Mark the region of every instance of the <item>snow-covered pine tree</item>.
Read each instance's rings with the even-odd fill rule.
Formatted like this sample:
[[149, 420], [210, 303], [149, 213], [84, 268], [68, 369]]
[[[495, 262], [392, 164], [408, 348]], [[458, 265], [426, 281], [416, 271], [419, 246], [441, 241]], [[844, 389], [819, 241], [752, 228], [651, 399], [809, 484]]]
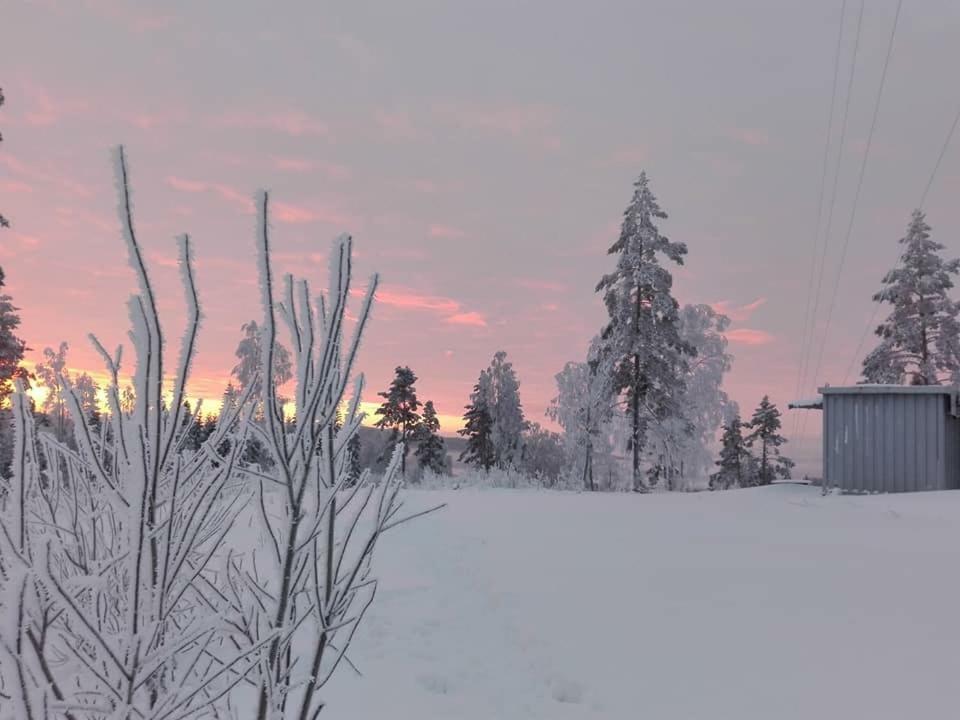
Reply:
[[362, 472], [361, 458], [362, 448], [362, 443], [359, 431], [350, 438], [347, 444], [347, 469], [348, 477], [346, 487], [353, 487], [359, 482]]
[[395, 376], [387, 391], [377, 394], [385, 400], [375, 412], [382, 417], [375, 423], [375, 427], [391, 430], [390, 441], [385, 452], [389, 457], [398, 445], [402, 445], [401, 460], [401, 475], [406, 476], [406, 460], [410, 441], [415, 435], [421, 423], [421, 418], [419, 413], [420, 405], [414, 385], [418, 378], [408, 366], [395, 368]]
[[496, 461], [496, 454], [493, 442], [493, 421], [490, 405], [490, 370], [482, 370], [470, 396], [470, 404], [465, 406], [464, 427], [456, 432], [467, 438], [467, 445], [458, 458], [463, 462], [480, 466], [487, 473]]
[[710, 476], [710, 490], [724, 490], [733, 487], [746, 487], [752, 484], [750, 469], [750, 454], [745, 444], [743, 433], [743, 424], [738, 414], [734, 415], [723, 426], [720, 455], [716, 464], [719, 470]]
[[776, 405], [770, 402], [769, 397], [765, 395], [747, 427], [752, 431], [744, 438], [746, 446], [752, 449], [759, 448], [759, 453], [756, 457], [756, 477], [754, 485], [770, 485], [776, 478], [790, 479], [793, 461], [782, 455], [780, 449], [787, 441], [779, 432], [781, 428], [781, 414]]
[[[0, 405], [12, 390], [12, 385], [14, 377], [19, 377], [26, 382], [27, 376], [26, 370], [20, 365], [27, 349], [25, 342], [18, 337], [16, 333], [21, 321], [18, 312], [18, 308], [14, 306], [10, 295], [3, 293], [0, 297]], [[5, 286], [5, 275], [0, 267], [0, 290]]]
[[944, 260], [939, 254], [946, 246], [931, 239], [929, 227], [921, 210], [914, 210], [906, 235], [898, 241], [904, 246], [899, 265], [883, 278], [884, 287], [872, 297], [875, 302], [892, 304], [891, 314], [874, 330], [881, 343], [863, 360], [863, 377], [867, 383], [907, 383], [917, 385], [936, 385], [945, 380], [955, 382], [960, 379], [960, 304], [950, 299], [948, 292], [954, 285], [952, 277], [960, 273], [960, 259]]
[[414, 438], [418, 444], [415, 453], [421, 471], [428, 471], [439, 474], [447, 473], [447, 452], [443, 438], [439, 434], [440, 424], [435, 407], [431, 399], [424, 404], [422, 418]]
[[492, 424], [492, 441], [495, 453], [495, 464], [502, 469], [514, 467], [520, 462], [523, 446], [523, 433], [527, 426], [519, 396], [519, 382], [512, 364], [506, 360], [506, 351], [498, 351], [494, 356], [488, 369], [489, 385], [489, 405]]
[[655, 220], [668, 218], [650, 189], [645, 171], [635, 183], [633, 196], [624, 213], [619, 239], [608, 249], [608, 254], [617, 256], [616, 268], [597, 283], [596, 291], [601, 293], [610, 319], [601, 336], [612, 361], [612, 387], [615, 394], [624, 394], [631, 423], [630, 446], [632, 453], [633, 490], [645, 490], [641, 468], [641, 459], [647, 428], [651, 420], [662, 421], [678, 413], [677, 401], [683, 391], [688, 359], [695, 351], [679, 337], [678, 304], [672, 295], [672, 275], [660, 262], [660, 255], [681, 266], [687, 250], [685, 243], [671, 241], [659, 232]]

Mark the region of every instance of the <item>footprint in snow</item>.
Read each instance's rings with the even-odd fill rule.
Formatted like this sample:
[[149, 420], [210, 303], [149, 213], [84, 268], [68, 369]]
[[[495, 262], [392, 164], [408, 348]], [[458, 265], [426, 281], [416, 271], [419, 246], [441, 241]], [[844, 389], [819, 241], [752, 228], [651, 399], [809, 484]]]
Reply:
[[550, 681], [551, 689], [551, 697], [558, 702], [568, 704], [580, 704], [583, 700], [584, 691], [582, 686], [578, 681], [556, 677]]
[[419, 676], [418, 681], [421, 686], [427, 691], [434, 694], [445, 695], [449, 693], [451, 688], [448, 679], [438, 675], [429, 674]]

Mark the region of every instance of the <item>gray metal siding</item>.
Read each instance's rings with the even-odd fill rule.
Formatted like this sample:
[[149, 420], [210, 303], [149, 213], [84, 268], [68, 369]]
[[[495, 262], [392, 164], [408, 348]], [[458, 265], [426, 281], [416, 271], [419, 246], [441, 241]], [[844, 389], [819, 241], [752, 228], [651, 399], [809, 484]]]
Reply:
[[885, 394], [879, 392], [846, 394], [837, 389], [824, 396], [824, 473], [830, 485], [854, 492], [896, 492], [960, 488], [960, 420], [950, 416], [950, 397], [946, 394], [900, 392]]

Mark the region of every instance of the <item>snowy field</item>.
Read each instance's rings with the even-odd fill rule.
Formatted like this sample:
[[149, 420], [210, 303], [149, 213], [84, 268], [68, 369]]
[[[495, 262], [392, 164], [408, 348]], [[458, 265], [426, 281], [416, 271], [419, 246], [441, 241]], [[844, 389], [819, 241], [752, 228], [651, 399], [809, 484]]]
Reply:
[[324, 690], [331, 718], [561, 720], [569, 718], [746, 719], [956, 718], [960, 695], [957, 679], [960, 649], [960, 493], [822, 498], [817, 488], [785, 485], [720, 493], [636, 495], [499, 490], [407, 491], [408, 508], [448, 502], [449, 508], [403, 527], [379, 551], [374, 563], [383, 583], [372, 611], [358, 633], [352, 654], [364, 677], [344, 667]]

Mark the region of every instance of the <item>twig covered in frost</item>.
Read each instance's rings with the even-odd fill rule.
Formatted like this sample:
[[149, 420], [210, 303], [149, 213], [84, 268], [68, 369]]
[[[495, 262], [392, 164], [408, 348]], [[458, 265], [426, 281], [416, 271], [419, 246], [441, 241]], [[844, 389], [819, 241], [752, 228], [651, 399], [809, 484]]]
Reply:
[[[121, 411], [119, 377], [121, 352], [110, 356], [99, 341], [92, 339], [112, 378], [106, 393], [110, 411], [97, 428], [83, 412], [75, 389], [63, 378], [64, 400], [72, 419], [74, 449], [48, 434], [37, 435], [22, 387], [13, 398], [16, 433], [14, 468], [9, 500], [0, 513], [0, 615], [10, 620], [0, 628], [0, 678], [12, 701], [0, 704], [0, 719], [158, 718], [174, 711], [190, 717], [215, 717], [222, 698], [237, 682], [237, 665], [242, 679], [260, 655], [240, 642], [237, 627], [221, 618], [230, 608], [225, 594], [208, 591], [218, 580], [212, 565], [246, 497], [236, 482], [239, 455], [249, 423], [233, 414], [224, 418], [202, 452], [181, 454], [185, 425], [182, 410], [200, 319], [188, 236], [180, 237], [180, 264], [188, 308], [188, 321], [172, 386], [172, 403], [166, 406], [163, 361], [165, 343], [153, 290], [134, 227], [128, 168], [122, 147], [115, 154], [120, 219], [130, 263], [137, 275], [139, 291], [129, 302], [136, 359], [135, 405], [131, 413]], [[230, 436], [230, 450], [222, 455], [216, 449]]]
[[[391, 523], [398, 505], [400, 455], [396, 452], [381, 483], [374, 485], [366, 472], [356, 486], [349, 488], [346, 446], [359, 429], [362, 377], [357, 380], [352, 397], [344, 408], [344, 398], [377, 285], [376, 275], [370, 281], [351, 338], [345, 337], [346, 309], [352, 281], [351, 238], [345, 235], [335, 241], [330, 252], [330, 280], [328, 293], [314, 300], [307, 281], [284, 277], [282, 303], [275, 302], [275, 283], [270, 263], [269, 196], [262, 191], [257, 197], [257, 244], [263, 314], [261, 377], [258, 384], [264, 394], [263, 433], [276, 466], [275, 475], [280, 487], [260, 481], [257, 512], [273, 572], [265, 574], [234, 569], [233, 585], [246, 589], [248, 607], [254, 608], [256, 637], [275, 632], [264, 661], [259, 666], [259, 695], [255, 715], [258, 720], [313, 720], [324, 706], [316, 694], [346, 657], [353, 635], [375, 596], [376, 581], [370, 577], [371, 559], [378, 540]], [[291, 336], [296, 366], [295, 419], [287, 424], [282, 417], [273, 371], [273, 349], [277, 341], [277, 315], [284, 321]], [[334, 427], [340, 410], [344, 413], [339, 430]]]
[[[372, 277], [351, 337], [346, 338], [345, 319], [351, 284], [351, 238], [342, 236], [332, 245], [330, 291], [314, 300], [307, 282], [285, 278], [285, 303], [275, 305], [266, 192], [258, 196], [257, 244], [262, 306], [264, 311], [261, 377], [221, 411], [215, 431], [197, 451], [187, 451], [187, 436], [200, 411], [185, 417], [186, 392], [201, 318], [188, 235], [179, 237], [180, 265], [188, 318], [172, 383], [164, 379], [165, 342], [154, 292], [135, 230], [126, 157], [121, 147], [115, 154], [120, 223], [139, 290], [128, 303], [136, 361], [133, 408], [121, 403], [121, 348], [112, 355], [91, 335], [109, 375], [108, 412], [97, 425], [83, 412], [77, 390], [59, 377], [73, 429], [71, 442], [37, 431], [22, 387], [12, 396], [16, 429], [12, 479], [3, 486], [0, 519], [0, 720], [179, 720], [235, 716], [241, 704], [234, 696], [241, 686], [253, 687], [258, 701], [249, 709], [258, 720], [314, 720], [323, 707], [316, 693], [347, 658], [353, 636], [377, 593], [370, 562], [382, 533], [425, 512], [399, 518], [399, 450], [377, 484], [366, 473], [350, 488], [346, 447], [360, 426], [361, 376], [337, 426], [377, 284]], [[296, 417], [285, 419], [274, 374], [278, 314], [292, 335], [297, 365]], [[264, 540], [261, 551], [235, 552], [226, 542], [243, 512], [257, 517]], [[274, 463], [269, 471], [244, 465], [242, 454], [251, 433], [264, 443]]]

